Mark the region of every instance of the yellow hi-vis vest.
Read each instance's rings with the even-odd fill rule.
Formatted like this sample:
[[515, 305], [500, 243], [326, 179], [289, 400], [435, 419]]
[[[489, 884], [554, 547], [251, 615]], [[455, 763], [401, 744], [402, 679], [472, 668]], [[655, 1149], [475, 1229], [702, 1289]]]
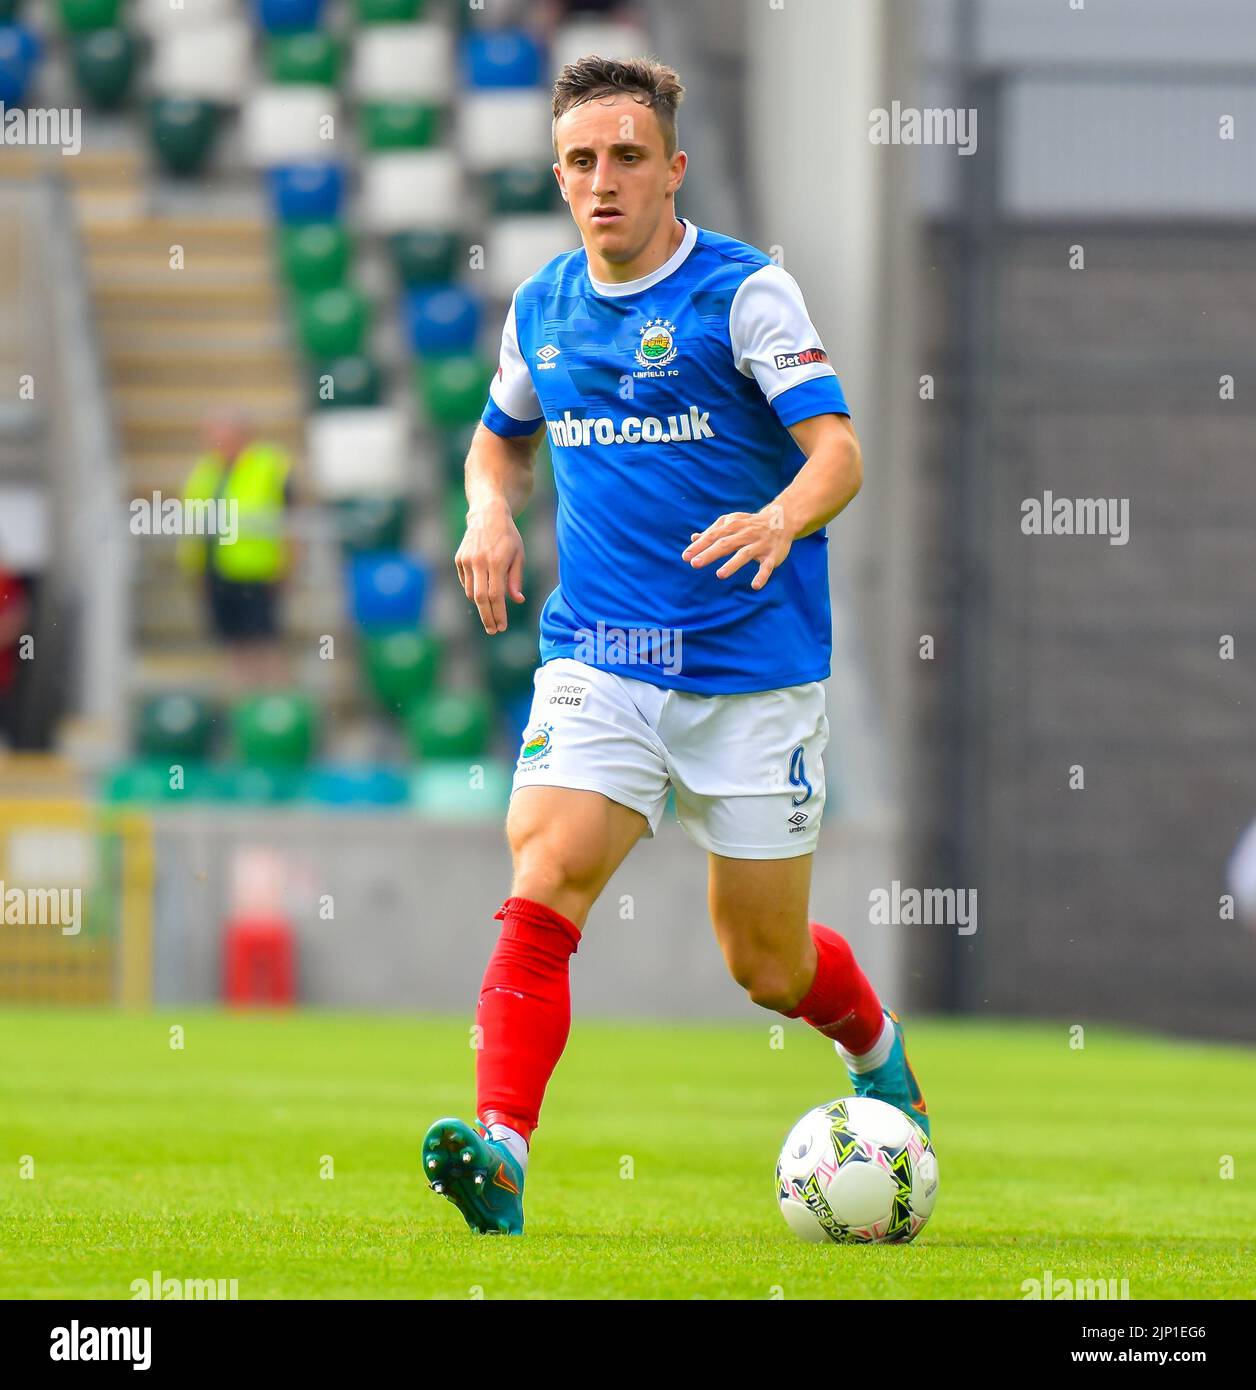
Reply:
[[216, 535], [184, 535], [179, 542], [179, 562], [185, 573], [203, 574], [208, 551], [216, 575], [235, 582], [276, 582], [283, 576], [288, 552], [282, 532], [285, 484], [289, 466], [285, 452], [274, 446], [258, 442], [244, 447], [231, 466], [224, 484], [222, 477], [224, 461], [219, 454], [207, 454], [197, 461], [184, 488], [184, 501], [213, 503], [219, 496], [234, 506], [236, 521], [235, 541]]

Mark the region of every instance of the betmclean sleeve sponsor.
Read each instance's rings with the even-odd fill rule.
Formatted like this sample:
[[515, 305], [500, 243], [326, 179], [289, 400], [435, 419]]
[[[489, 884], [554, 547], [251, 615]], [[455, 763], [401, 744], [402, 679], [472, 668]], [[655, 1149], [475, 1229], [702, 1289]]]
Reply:
[[794, 278], [777, 265], [764, 265], [741, 283], [731, 303], [729, 322], [730, 341], [737, 370], [746, 376], [752, 376], [783, 424], [789, 425], [819, 413], [850, 414], [842, 388], [807, 312], [801, 291]]
[[543, 412], [527, 365], [519, 347], [516, 316], [517, 290], [507, 314], [503, 330], [498, 369], [490, 385], [489, 400], [482, 417], [484, 424], [495, 433], [507, 437], [533, 434], [543, 423]]

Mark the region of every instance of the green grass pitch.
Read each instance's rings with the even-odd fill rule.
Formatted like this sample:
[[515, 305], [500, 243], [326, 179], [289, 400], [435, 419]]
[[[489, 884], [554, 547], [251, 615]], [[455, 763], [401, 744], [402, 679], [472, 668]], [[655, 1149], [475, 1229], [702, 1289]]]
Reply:
[[[454, 1208], [426, 1190], [417, 1158], [422, 1131], [441, 1114], [471, 1114], [473, 1065], [468, 1018], [226, 1014], [193, 1010], [149, 1016], [69, 1011], [9, 1011], [0, 1024], [0, 1297], [125, 1298], [137, 1278], [237, 1279], [239, 1297], [985, 1298], [1020, 1299], [1027, 1278], [1128, 1279], [1130, 1297], [1251, 1298], [1256, 1291], [1256, 1055], [1249, 1049], [1171, 1042], [1087, 1027], [1084, 1050], [1070, 1049], [1068, 1026], [907, 1020], [910, 1051], [930, 1103], [942, 1180], [937, 1210], [918, 1241], [909, 1247], [808, 1247], [792, 1237], [774, 1205], [774, 1160], [786, 1133], [799, 1114], [850, 1089], [830, 1046], [800, 1024], [785, 1024], [782, 1046], [773, 1047], [770, 1016], [749, 1017], [744, 1026], [577, 1022], [552, 1086], [532, 1157], [524, 1239], [472, 1237]], [[184, 1028], [184, 1049], [170, 1048], [170, 1026]]]

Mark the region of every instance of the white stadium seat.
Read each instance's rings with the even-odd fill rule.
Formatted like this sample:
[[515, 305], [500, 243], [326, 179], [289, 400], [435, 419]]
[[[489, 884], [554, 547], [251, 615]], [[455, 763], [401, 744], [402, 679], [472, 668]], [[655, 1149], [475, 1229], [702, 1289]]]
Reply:
[[331, 161], [337, 159], [337, 141], [323, 138], [325, 117], [333, 117], [333, 131], [339, 132], [337, 92], [329, 87], [294, 84], [276, 84], [256, 88], [243, 109], [242, 129], [246, 156], [254, 167], [265, 168], [309, 159]]
[[190, 31], [208, 24], [226, 21], [243, 21], [252, 25], [254, 7], [245, 0], [183, 0], [178, 8], [169, 0], [133, 0], [125, 19], [128, 25], [154, 37], [173, 31]]
[[475, 172], [522, 164], [548, 163], [552, 161], [551, 99], [547, 90], [506, 90], [471, 92], [464, 95], [459, 108], [459, 145], [467, 168]]
[[307, 418], [308, 444], [307, 456], [318, 495], [327, 500], [364, 495], [398, 496], [408, 492], [410, 485], [410, 424], [403, 411], [385, 407], [318, 411]]
[[239, 105], [253, 85], [252, 60], [253, 29], [247, 20], [233, 18], [209, 23], [198, 23], [164, 29], [155, 35], [151, 75], [152, 89], [160, 95], [193, 97], [229, 105]]
[[352, 87], [355, 98], [362, 102], [409, 100], [439, 104], [449, 100], [453, 92], [455, 61], [450, 35], [444, 26], [430, 23], [369, 25], [361, 28], [354, 37]]
[[551, 62], [554, 76], [567, 63], [592, 54], [609, 58], [627, 58], [638, 57], [650, 51], [650, 42], [642, 31], [627, 25], [586, 20], [575, 20], [558, 28], [550, 50]]
[[499, 218], [489, 228], [485, 249], [486, 291], [498, 300], [508, 300], [518, 285], [556, 255], [577, 248], [580, 243], [578, 231], [565, 207], [560, 214], [523, 214]]
[[456, 156], [448, 149], [386, 152], [366, 156], [361, 164], [362, 182], [361, 216], [367, 230], [381, 234], [420, 228], [447, 229], [457, 227], [463, 221], [461, 168]]

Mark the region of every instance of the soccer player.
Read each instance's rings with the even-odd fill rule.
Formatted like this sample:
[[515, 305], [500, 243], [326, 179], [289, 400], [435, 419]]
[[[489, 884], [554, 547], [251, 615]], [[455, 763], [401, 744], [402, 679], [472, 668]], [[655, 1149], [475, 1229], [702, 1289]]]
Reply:
[[505, 323], [498, 371], [466, 461], [467, 529], [454, 563], [489, 635], [506, 630], [509, 602], [522, 603], [523, 544], [513, 518], [530, 495], [537, 444], [548, 434], [557, 494], [558, 583], [540, 615], [540, 662], [506, 822], [514, 876], [478, 1001], [477, 1124], [443, 1118], [428, 1129], [421, 1152], [427, 1178], [479, 1232], [521, 1233], [529, 1143], [570, 1027], [569, 965], [591, 906], [636, 841], [655, 832], [672, 787], [680, 826], [709, 854], [709, 915], [730, 972], [755, 1004], [808, 1023], [835, 1043], [856, 1091], [900, 1107], [928, 1131], [929, 1121], [895, 1015], [885, 1010], [842, 936], [808, 917], [811, 865], [826, 794], [821, 756], [828, 736], [823, 687], [832, 654], [825, 528], [861, 487], [861, 456], [845, 398], [793, 279], [759, 250], [676, 217], [675, 204], [688, 159], [678, 148], [676, 116], [683, 90], [674, 71], [652, 60], [613, 61], [592, 55], [564, 67], [554, 87], [555, 174], [584, 246], [556, 258], [517, 288]]

